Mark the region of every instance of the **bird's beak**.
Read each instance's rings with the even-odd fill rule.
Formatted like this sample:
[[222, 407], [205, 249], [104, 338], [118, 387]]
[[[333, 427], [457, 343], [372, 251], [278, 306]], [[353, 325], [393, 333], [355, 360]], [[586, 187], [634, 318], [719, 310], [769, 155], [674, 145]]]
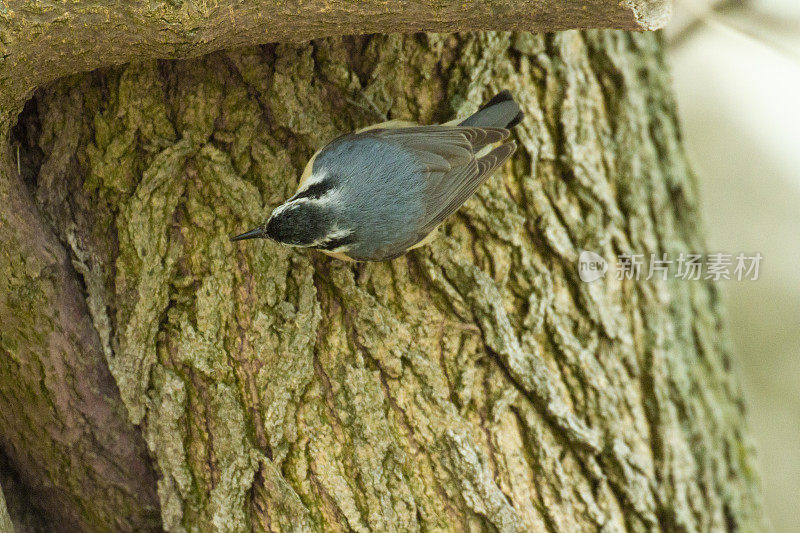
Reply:
[[237, 241], [256, 238], [262, 238], [266, 236], [266, 233], [262, 227], [258, 227], [242, 234], [230, 238], [231, 241]]

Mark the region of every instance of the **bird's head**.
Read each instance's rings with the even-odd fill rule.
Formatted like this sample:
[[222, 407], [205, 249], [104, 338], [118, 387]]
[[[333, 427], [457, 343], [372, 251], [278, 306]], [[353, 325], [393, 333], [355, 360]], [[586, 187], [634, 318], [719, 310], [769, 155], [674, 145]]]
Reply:
[[289, 246], [307, 247], [316, 245], [324, 241], [331, 232], [333, 221], [330, 211], [327, 207], [318, 203], [304, 198], [290, 201], [276, 208], [266, 222], [250, 231], [236, 236], [230, 240], [235, 241], [256, 238], [268, 238]]

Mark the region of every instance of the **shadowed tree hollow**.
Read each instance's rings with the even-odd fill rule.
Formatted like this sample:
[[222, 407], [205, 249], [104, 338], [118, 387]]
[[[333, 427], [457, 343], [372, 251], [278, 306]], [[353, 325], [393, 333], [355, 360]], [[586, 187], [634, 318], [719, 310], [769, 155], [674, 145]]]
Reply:
[[[584, 248], [611, 259], [622, 253], [677, 254], [704, 250], [695, 183], [684, 154], [661, 43], [655, 33], [589, 30], [552, 33], [488, 32], [340, 37], [228, 49], [189, 59], [145, 59], [59, 78], [38, 88], [21, 110], [11, 105], [0, 160], [0, 447], [6, 502], [18, 527], [71, 530], [372, 531], [758, 530], [763, 522], [739, 386], [732, 371], [717, 288], [710, 282], [668, 279], [579, 281], [576, 258]], [[228, 237], [262, 222], [267, 213], [293, 193], [303, 167], [314, 151], [341, 133], [382, 120], [378, 115], [433, 124], [468, 114], [502, 88], [511, 90], [527, 115], [513, 133], [520, 147], [514, 156], [442, 227], [433, 243], [388, 263], [352, 264], [263, 241], [231, 243]], [[6, 514], [0, 497], [0, 527]]]

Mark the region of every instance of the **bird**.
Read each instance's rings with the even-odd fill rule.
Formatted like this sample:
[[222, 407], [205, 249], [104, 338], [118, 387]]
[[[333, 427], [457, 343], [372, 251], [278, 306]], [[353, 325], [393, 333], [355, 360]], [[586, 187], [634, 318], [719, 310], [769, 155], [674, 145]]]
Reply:
[[507, 89], [497, 94], [469, 117], [437, 125], [423, 125], [401, 120], [384, 121], [337, 137], [315, 153], [307, 163], [295, 194], [273, 210], [266, 222], [251, 230], [231, 238], [235, 241], [258, 238], [268, 238], [288, 246], [315, 249], [341, 260], [362, 262], [391, 260], [431, 241], [439, 225], [459, 208], [516, 150], [516, 143], [508, 140], [510, 130], [521, 122], [525, 115]]

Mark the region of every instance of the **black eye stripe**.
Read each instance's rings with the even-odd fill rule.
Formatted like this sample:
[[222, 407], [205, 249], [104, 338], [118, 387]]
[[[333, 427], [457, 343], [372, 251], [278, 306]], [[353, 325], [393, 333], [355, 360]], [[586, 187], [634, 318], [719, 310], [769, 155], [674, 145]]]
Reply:
[[352, 233], [345, 236], [332, 239], [318, 245], [314, 247], [316, 248], [326, 250], [333, 250], [337, 248], [354, 242], [355, 238], [354, 234]]
[[329, 180], [324, 180], [312, 184], [307, 188], [293, 197], [294, 200], [303, 198], [314, 199], [318, 199], [331, 190], [335, 185]]

